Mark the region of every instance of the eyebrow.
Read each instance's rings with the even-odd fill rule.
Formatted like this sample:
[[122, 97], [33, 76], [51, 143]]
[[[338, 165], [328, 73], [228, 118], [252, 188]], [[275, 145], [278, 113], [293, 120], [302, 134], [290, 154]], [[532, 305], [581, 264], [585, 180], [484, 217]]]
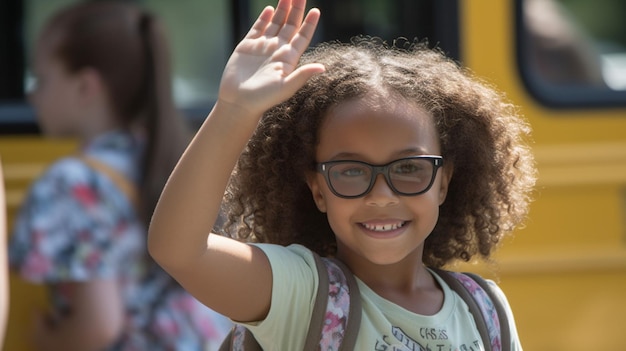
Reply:
[[[433, 153], [426, 152], [423, 148], [411, 148], [392, 153], [393, 157], [399, 158], [411, 156], [428, 155], [432, 155]], [[342, 160], [361, 160], [366, 159], [362, 154], [349, 152], [341, 152], [336, 154], [329, 159], [329, 161]]]

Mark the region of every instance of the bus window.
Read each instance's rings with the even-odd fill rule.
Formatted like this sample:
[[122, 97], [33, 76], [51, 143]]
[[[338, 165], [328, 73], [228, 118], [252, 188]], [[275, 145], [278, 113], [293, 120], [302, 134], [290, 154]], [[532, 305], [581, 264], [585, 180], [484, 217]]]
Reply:
[[626, 3], [622, 1], [608, 0], [601, 0], [593, 2], [576, 0], [519, 0], [518, 5], [518, 59], [522, 76], [529, 90], [535, 98], [546, 105], [557, 107], [607, 106], [626, 105], [626, 26], [623, 20], [623, 15], [626, 11]]
[[217, 92], [222, 71], [233, 48], [232, 24], [230, 18], [230, 11], [229, 0], [216, 1], [196, 0], [187, 0], [183, 3], [172, 1], [142, 0], [141, 3], [165, 21], [170, 38], [171, 51], [173, 56], [173, 89], [176, 101], [179, 106], [187, 111], [192, 119], [205, 118], [217, 96]]
[[[222, 70], [235, 44], [244, 36], [252, 22], [264, 6], [275, 5], [275, 1], [259, 0], [224, 0], [218, 1], [188, 0], [183, 3], [155, 0], [128, 0], [138, 2], [162, 18], [168, 31], [173, 59], [173, 89], [177, 104], [190, 118], [195, 125], [203, 120], [215, 100]], [[458, 0], [394, 0], [390, 1], [372, 0], [310, 0], [306, 6], [320, 8], [323, 13], [313, 44], [323, 41], [334, 40], [348, 41], [351, 37], [360, 34], [379, 37], [389, 43], [400, 37], [406, 38], [409, 42], [415, 39], [429, 41], [430, 45], [439, 47], [450, 57], [459, 60]], [[34, 110], [25, 102], [25, 96], [36, 82], [28, 67], [35, 38], [45, 20], [58, 9], [71, 3], [84, 0], [25, 0], [21, 2], [1, 2], [0, 13], [9, 15], [0, 18], [0, 46], [7, 49], [0, 51], [0, 72], [6, 78], [10, 72], [15, 79], [4, 79], [0, 84], [0, 134], [38, 133]]]
[[[318, 7], [322, 14], [312, 45], [324, 41], [338, 40], [347, 43], [353, 36], [364, 35], [378, 37], [390, 44], [398, 38], [404, 38], [411, 43], [415, 39], [428, 41], [430, 46], [436, 46], [440, 48], [449, 56], [455, 59], [459, 59], [458, 30], [458, 5], [457, 0], [389, 0], [385, 1], [377, 0], [311, 0], [307, 2], [307, 7]], [[267, 0], [251, 0], [250, 15], [255, 16], [268, 4]]]
[[[186, 112], [192, 120], [199, 120], [205, 117], [216, 97], [220, 75], [233, 46], [231, 8], [227, 0], [209, 2], [202, 0], [186, 0], [183, 7], [180, 3], [154, 0], [137, 1], [161, 18], [165, 24], [167, 30], [171, 47], [173, 70], [173, 89], [177, 105]], [[0, 85], [0, 129], [2, 134], [16, 134], [37, 132], [36, 122], [33, 110], [26, 103], [26, 95], [36, 82], [29, 66], [36, 37], [47, 18], [61, 8], [78, 0], [50, 0], [44, 1], [26, 0], [14, 7], [6, 8], [14, 22], [9, 22], [3, 18], [0, 24], [4, 30], [0, 35], [0, 43], [12, 43], [2, 46], [8, 49], [0, 51], [0, 64], [2, 71], [11, 72], [15, 75], [15, 79], [3, 81]], [[5, 4], [1, 9], [9, 5]]]

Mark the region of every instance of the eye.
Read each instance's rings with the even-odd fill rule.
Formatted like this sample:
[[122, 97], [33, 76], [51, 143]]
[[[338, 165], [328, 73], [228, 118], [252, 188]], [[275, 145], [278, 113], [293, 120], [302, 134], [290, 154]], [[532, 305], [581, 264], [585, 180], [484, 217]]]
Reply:
[[412, 174], [424, 171], [424, 167], [420, 164], [416, 162], [410, 160], [406, 160], [393, 165], [392, 170], [393, 173], [398, 174], [402, 174], [406, 175], [408, 174]]
[[365, 172], [365, 170], [361, 167], [350, 167], [352, 168], [347, 168], [342, 171], [341, 174], [342, 176], [347, 177], [354, 177], [363, 175]]
[[366, 167], [362, 165], [358, 164], [342, 164], [334, 166], [332, 174], [334, 178], [345, 178], [360, 177], [368, 174], [369, 173]]

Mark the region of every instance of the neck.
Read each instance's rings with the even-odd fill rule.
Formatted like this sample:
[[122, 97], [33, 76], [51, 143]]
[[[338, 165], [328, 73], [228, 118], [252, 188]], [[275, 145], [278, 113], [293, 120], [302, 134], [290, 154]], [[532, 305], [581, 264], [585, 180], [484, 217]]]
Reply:
[[78, 135], [82, 145], [87, 144], [100, 135], [121, 128], [121, 125], [118, 121], [117, 117], [103, 110], [100, 110], [85, 116]]
[[[412, 312], [425, 315], [432, 315], [438, 312], [443, 304], [443, 292], [435, 279], [423, 264], [421, 258], [421, 252], [410, 256], [398, 262], [387, 265], [379, 265], [371, 262], [360, 256], [344, 261], [358, 278], [378, 295]], [[343, 261], [343, 256], [337, 255]]]

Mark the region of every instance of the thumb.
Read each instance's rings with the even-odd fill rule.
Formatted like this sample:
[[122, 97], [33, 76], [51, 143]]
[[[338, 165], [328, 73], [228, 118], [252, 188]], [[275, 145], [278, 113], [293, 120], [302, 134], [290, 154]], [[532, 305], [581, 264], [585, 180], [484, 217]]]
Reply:
[[325, 68], [322, 64], [316, 63], [311, 63], [299, 67], [290, 74], [285, 80], [285, 85], [288, 91], [296, 91], [300, 88], [305, 85], [308, 80], [315, 75], [325, 72]]

